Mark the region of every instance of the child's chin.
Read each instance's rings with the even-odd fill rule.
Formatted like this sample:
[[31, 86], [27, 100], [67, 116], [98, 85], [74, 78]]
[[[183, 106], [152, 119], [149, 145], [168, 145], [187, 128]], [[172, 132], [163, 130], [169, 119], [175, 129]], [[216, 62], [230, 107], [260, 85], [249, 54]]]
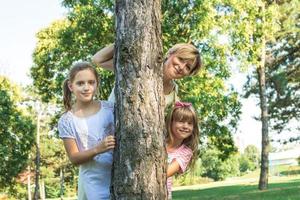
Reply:
[[86, 103], [92, 101], [92, 98], [88, 97], [89, 98], [84, 98], [83, 101], [84, 102]]

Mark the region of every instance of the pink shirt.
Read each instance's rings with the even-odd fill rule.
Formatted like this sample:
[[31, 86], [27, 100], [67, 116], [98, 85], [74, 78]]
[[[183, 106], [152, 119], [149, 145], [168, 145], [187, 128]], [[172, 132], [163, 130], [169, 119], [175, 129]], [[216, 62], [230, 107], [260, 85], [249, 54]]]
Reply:
[[[186, 145], [182, 144], [180, 147], [175, 150], [171, 152], [168, 152], [168, 165], [169, 165], [175, 160], [177, 161], [180, 167], [180, 169], [179, 173], [181, 173], [185, 172], [188, 165], [193, 154], [192, 150], [188, 147]], [[171, 199], [172, 199], [172, 177], [169, 177], [167, 180], [168, 198]]]

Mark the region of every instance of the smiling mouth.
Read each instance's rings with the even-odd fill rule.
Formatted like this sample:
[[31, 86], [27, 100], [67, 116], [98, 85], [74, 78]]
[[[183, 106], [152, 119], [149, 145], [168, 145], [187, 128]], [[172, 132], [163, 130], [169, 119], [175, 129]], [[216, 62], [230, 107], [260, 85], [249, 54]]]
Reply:
[[179, 130], [184, 133], [188, 133], [190, 131], [186, 130]]

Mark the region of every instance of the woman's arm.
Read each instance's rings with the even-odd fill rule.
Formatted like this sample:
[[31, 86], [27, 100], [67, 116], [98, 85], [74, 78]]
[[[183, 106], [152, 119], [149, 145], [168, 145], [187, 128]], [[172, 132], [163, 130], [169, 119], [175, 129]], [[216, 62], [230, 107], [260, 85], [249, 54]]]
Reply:
[[114, 44], [110, 44], [97, 52], [92, 58], [92, 62], [98, 66], [111, 71], [114, 71], [113, 61], [114, 51]]
[[180, 167], [179, 163], [175, 160], [174, 159], [170, 165], [168, 165], [167, 170], [167, 178], [171, 177], [172, 176], [178, 172], [179, 172], [180, 168]]
[[80, 152], [78, 149], [75, 139], [71, 139], [67, 138], [68, 139], [63, 139], [63, 142], [68, 156], [72, 164], [73, 163], [75, 165], [79, 165], [87, 162], [93, 159], [94, 156], [100, 153], [103, 153], [115, 147], [115, 140], [114, 136], [108, 136], [103, 140], [99, 143], [99, 144], [92, 148], [88, 150]]

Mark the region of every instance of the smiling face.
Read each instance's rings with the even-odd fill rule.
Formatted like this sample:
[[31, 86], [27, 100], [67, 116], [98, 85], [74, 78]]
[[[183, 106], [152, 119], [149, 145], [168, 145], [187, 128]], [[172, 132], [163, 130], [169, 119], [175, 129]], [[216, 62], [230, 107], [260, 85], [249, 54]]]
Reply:
[[171, 129], [174, 140], [179, 140], [183, 141], [185, 139], [189, 137], [193, 134], [193, 130], [194, 124], [192, 121], [186, 121], [182, 120], [180, 121], [176, 121], [174, 120], [171, 125]]
[[164, 78], [167, 79], [173, 80], [174, 79], [180, 79], [189, 75], [193, 69], [193, 65], [192, 61], [185, 61], [181, 59], [175, 55], [170, 55], [164, 64]]
[[164, 64], [164, 79], [168, 81], [170, 80], [183, 78], [183, 77], [197, 74], [200, 69], [202, 64], [201, 63], [200, 53], [196, 47], [194, 45], [185, 43], [179, 43], [170, 48], [166, 54], [166, 58]]
[[198, 132], [199, 134], [197, 123], [198, 123], [196, 114], [194, 110], [191, 106], [183, 106], [181, 107], [174, 107], [172, 111], [169, 114], [167, 119], [166, 124], [168, 131], [167, 141], [168, 141], [174, 144], [175, 143], [180, 143], [180, 144], [184, 142], [186, 144], [190, 143], [195, 137], [198, 137]]
[[68, 85], [71, 92], [75, 95], [77, 103], [78, 102], [83, 102], [83, 103], [91, 101], [93, 98], [97, 89], [97, 80], [94, 74], [91, 70], [87, 69], [86, 69], [78, 72], [75, 76], [72, 82], [69, 82], [69, 85]]

